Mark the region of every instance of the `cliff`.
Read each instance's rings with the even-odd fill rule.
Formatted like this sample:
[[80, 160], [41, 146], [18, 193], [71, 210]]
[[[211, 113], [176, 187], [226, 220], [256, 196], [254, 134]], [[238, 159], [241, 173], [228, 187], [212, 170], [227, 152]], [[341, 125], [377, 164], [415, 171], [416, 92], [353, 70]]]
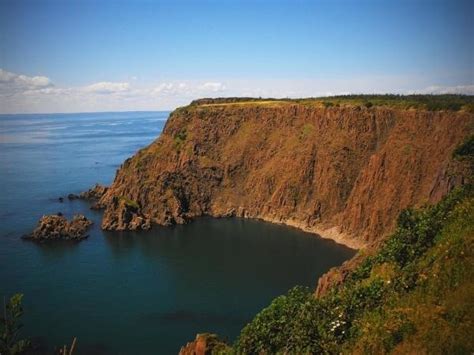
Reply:
[[406, 207], [436, 202], [461, 181], [449, 173], [453, 149], [473, 131], [474, 116], [471, 110], [446, 110], [434, 111], [390, 105], [360, 105], [352, 102], [332, 104], [318, 100], [209, 100], [198, 101], [172, 112], [161, 136], [149, 146], [139, 151], [121, 166], [111, 186], [97, 204], [105, 209], [102, 229], [132, 229], [149, 228], [150, 222], [165, 225], [180, 224], [202, 215], [256, 218], [296, 226], [357, 248], [376, 242], [393, 230], [397, 214]]

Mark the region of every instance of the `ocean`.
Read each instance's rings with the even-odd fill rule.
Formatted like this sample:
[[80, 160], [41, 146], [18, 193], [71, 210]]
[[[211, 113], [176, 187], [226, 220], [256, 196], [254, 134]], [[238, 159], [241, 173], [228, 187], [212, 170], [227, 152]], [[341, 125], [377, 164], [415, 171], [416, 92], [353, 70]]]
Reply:
[[[31, 338], [37, 346], [37, 352], [51, 353], [52, 349], [69, 343], [77, 337], [77, 354], [177, 354], [180, 347], [200, 332], [215, 332], [232, 342], [245, 324], [274, 298], [296, 285], [315, 287], [318, 277], [331, 267], [340, 264], [354, 254], [353, 250], [293, 228], [258, 221], [235, 218], [225, 219], [201, 218], [186, 225], [167, 228], [156, 226], [148, 232], [105, 232], [100, 229], [101, 212], [90, 210], [88, 203], [80, 200], [59, 202], [58, 198], [90, 189], [95, 183], [110, 184], [113, 180], [116, 170], [124, 160], [157, 138], [165, 125], [169, 112], [112, 112], [104, 113], [0, 115], [0, 296], [8, 297], [15, 293], [23, 293], [24, 309], [22, 336]], [[61, 212], [68, 217], [80, 212], [94, 221], [89, 238], [79, 243], [61, 242], [38, 244], [22, 240], [21, 236], [32, 231], [41, 215]]]

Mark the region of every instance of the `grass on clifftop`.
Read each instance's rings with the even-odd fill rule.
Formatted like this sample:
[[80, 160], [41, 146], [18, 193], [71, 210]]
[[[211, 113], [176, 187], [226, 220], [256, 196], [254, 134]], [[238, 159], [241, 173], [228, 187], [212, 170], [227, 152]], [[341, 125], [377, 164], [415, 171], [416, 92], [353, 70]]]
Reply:
[[453, 95], [449, 94], [443, 95], [391, 95], [344, 95], [328, 97], [307, 98], [299, 99], [249, 98], [251, 97], [217, 98], [213, 99], [209, 98], [196, 100], [191, 103], [187, 108], [201, 108], [215, 106], [229, 106], [234, 105], [241, 106], [250, 105], [279, 106], [286, 104], [300, 104], [310, 106], [332, 107], [347, 106], [351, 106], [364, 107], [368, 108], [378, 106], [392, 107], [404, 109], [423, 109], [433, 111], [446, 110], [453, 111], [466, 110], [474, 113], [474, 96], [462, 95]]

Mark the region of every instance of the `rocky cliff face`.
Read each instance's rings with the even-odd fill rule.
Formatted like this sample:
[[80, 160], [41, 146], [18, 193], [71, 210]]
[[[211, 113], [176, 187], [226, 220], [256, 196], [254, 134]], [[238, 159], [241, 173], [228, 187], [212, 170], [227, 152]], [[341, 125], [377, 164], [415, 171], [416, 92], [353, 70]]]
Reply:
[[467, 112], [411, 110], [383, 107], [364, 107], [354, 106], [328, 107], [292, 102], [258, 102], [217, 103], [199, 102], [172, 112], [161, 137], [124, 163], [118, 171], [114, 182], [98, 203], [106, 208], [102, 225], [104, 229], [149, 228], [149, 222], [165, 225], [180, 224], [202, 215], [258, 218], [296, 226], [357, 248], [375, 242], [392, 230], [398, 213], [407, 206], [435, 202], [459, 182], [448, 173], [452, 150], [473, 130], [474, 114]]

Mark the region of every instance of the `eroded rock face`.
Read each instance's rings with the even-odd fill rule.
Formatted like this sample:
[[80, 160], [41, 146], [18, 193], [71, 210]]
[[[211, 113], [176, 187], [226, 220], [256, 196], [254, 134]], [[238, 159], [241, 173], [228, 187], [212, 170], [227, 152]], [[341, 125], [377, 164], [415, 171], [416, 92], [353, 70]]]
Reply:
[[219, 339], [216, 334], [203, 333], [205, 334], [197, 334], [196, 339], [193, 341], [188, 343], [180, 349], [179, 355], [204, 355], [224, 353], [224, 351], [229, 348], [223, 341]]
[[58, 240], [74, 240], [78, 241], [87, 238], [86, 232], [92, 222], [84, 216], [79, 214], [74, 216], [72, 220], [68, 221], [63, 215], [46, 215], [41, 218], [37, 226], [32, 233], [23, 237], [23, 238], [35, 241]]
[[[378, 240], [393, 230], [397, 216], [403, 208], [436, 201], [457, 183], [446, 173], [455, 147], [472, 131], [474, 115], [466, 111], [455, 112], [410, 110], [382, 107], [362, 107], [346, 106], [325, 108], [285, 102], [267, 105], [251, 104], [208, 104], [198, 104], [179, 109], [172, 113], [161, 136], [147, 148], [141, 150], [121, 166], [110, 189], [103, 195], [99, 202], [105, 209], [103, 229], [126, 229], [137, 228], [136, 215], [146, 221], [163, 225], [180, 224], [200, 215], [223, 216], [234, 215], [290, 224], [358, 248]], [[134, 202], [135, 210], [117, 202], [117, 197]]]
[[340, 266], [331, 268], [331, 269], [318, 279], [317, 286], [315, 292], [315, 297], [322, 297], [328, 293], [332, 288], [337, 287], [344, 283], [344, 282], [351, 272], [359, 266], [365, 259], [368, 255], [374, 252], [376, 248], [371, 247], [369, 251], [367, 248], [363, 254], [357, 253], [353, 258], [346, 261]]
[[101, 227], [105, 230], [147, 230], [151, 228], [150, 220], [142, 215], [139, 206], [132, 201], [125, 198], [113, 197], [111, 202], [104, 214]]

